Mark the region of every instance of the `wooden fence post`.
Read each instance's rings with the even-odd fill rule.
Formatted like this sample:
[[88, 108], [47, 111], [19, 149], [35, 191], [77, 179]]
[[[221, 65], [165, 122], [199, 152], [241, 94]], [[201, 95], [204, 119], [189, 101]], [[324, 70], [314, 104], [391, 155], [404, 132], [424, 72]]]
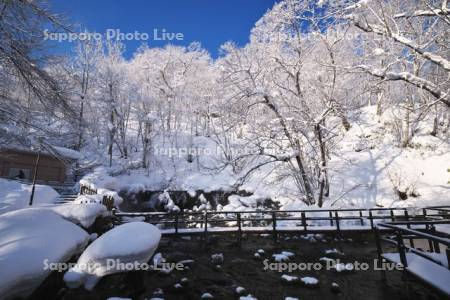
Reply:
[[448, 268], [450, 271], [450, 249], [448, 248], [446, 249], [447, 263]]
[[[434, 252], [437, 253], [441, 253], [440, 248], [440, 246], [438, 242], [434, 241], [433, 240], [433, 244]], [[432, 235], [436, 235], [436, 229], [434, 225], [432, 223], [431, 228]]]
[[272, 212], [272, 220], [273, 234], [273, 238], [274, 242], [277, 242], [277, 236], [276, 225], [277, 227], [276, 218], [276, 213], [274, 212]]
[[205, 211], [204, 216], [204, 241], [205, 245], [203, 246], [207, 247], [208, 241], [208, 224], [207, 226], [208, 219], [208, 215], [207, 211]]
[[[409, 221], [409, 215], [407, 210], [405, 208], [404, 213], [404, 215], [407, 222]], [[414, 248], [415, 248], [414, 239], [412, 238], [410, 238], [409, 241], [411, 247]], [[407, 228], [409, 228], [410, 230], [411, 226], [410, 224], [409, 224], [407, 224]]]
[[405, 268], [408, 266], [405, 250], [405, 247], [403, 243], [403, 239], [401, 233], [397, 229], [396, 234], [397, 243], [400, 259], [400, 261]]
[[337, 230], [339, 235], [341, 234], [340, 229], [340, 224], [339, 220], [338, 211], [335, 211], [336, 225]]
[[305, 211], [301, 212], [301, 219], [303, 220], [301, 220], [303, 228], [304, 228], [305, 234], [307, 233], [307, 225], [305, 212], [303, 212]]
[[238, 211], [237, 216], [238, 233], [238, 243], [240, 247], [241, 244], [242, 235], [241, 218], [241, 213], [239, 212]]
[[370, 224], [372, 229], [374, 228], [374, 224], [372, 210], [369, 210], [369, 214]]
[[179, 213], [176, 213], [175, 216], [175, 235], [178, 236], [178, 227], [179, 217]]
[[[377, 227], [375, 227], [373, 231], [374, 231], [376, 246], [377, 250], [377, 254], [379, 262], [380, 263], [384, 262], [383, 261], [382, 253], [381, 238], [380, 233]], [[386, 280], [386, 273], [384, 269], [383, 269], [381, 273], [382, 275], [382, 279], [385, 280]]]
[[[429, 239], [427, 239], [429, 247], [429, 251], [432, 252], [434, 252], [434, 249], [432, 241]], [[427, 233], [429, 231], [431, 231], [429, 224], [426, 224], [426, 229]]]

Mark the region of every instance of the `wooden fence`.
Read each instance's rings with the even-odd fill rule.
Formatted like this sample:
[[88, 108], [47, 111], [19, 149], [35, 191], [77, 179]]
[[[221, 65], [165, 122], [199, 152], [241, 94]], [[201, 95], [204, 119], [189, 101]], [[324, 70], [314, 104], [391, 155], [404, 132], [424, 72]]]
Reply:
[[120, 212], [113, 210], [118, 223], [127, 222], [129, 218], [140, 218], [145, 221], [159, 226], [164, 234], [205, 234], [212, 233], [217, 234], [235, 232], [239, 240], [244, 233], [271, 233], [275, 241], [279, 233], [297, 232], [308, 233], [335, 232], [339, 234], [350, 231], [372, 231], [378, 223], [388, 221], [392, 222], [399, 221], [424, 220], [428, 218], [440, 216], [439, 212], [427, 211], [427, 215], [411, 212], [406, 208], [374, 208], [372, 209], [352, 209], [288, 210], [265, 210], [243, 211], [213, 211], [172, 213], [158, 212]]
[[[103, 195], [101, 203], [106, 206], [109, 211], [113, 210], [114, 206], [114, 199], [112, 196], [104, 195]], [[98, 193], [97, 189], [94, 189], [88, 186], [82, 185], [80, 187], [80, 195], [94, 195], [98, 194]]]

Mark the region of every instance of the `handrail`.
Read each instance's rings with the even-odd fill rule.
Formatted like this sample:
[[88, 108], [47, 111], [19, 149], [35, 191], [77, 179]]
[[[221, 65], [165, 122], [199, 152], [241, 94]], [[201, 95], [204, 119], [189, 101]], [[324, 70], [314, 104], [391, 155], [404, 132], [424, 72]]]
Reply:
[[[443, 224], [450, 224], [450, 220], [445, 221], [422, 221], [382, 223], [379, 223], [375, 229], [374, 228], [378, 255], [381, 259], [382, 253], [381, 241], [383, 241], [397, 245], [400, 261], [404, 267], [408, 267], [408, 262], [406, 254], [408, 251], [430, 261], [445, 267], [444, 263], [440, 260], [414, 248], [414, 239], [427, 239], [430, 248], [430, 252], [440, 253], [441, 252], [439, 244], [446, 245], [447, 268], [450, 269], [450, 239], [434, 235], [427, 232], [420, 231], [410, 228], [410, 225], [426, 225], [427, 229], [431, 229], [431, 233], [436, 231], [434, 225]], [[378, 230], [383, 227], [395, 231], [395, 238], [382, 238]], [[410, 239], [410, 246], [406, 246], [403, 241], [405, 239]], [[400, 226], [408, 224], [407, 228]]]
[[[275, 241], [278, 232], [282, 231], [281, 227], [277, 226], [277, 222], [284, 221], [294, 221], [293, 226], [298, 228], [298, 231], [306, 233], [310, 230], [315, 231], [323, 229], [329, 221], [327, 228], [334, 230], [339, 234], [344, 230], [359, 230], [364, 229], [364, 226], [371, 226], [368, 228], [374, 229], [376, 224], [376, 220], [396, 222], [402, 219], [410, 221], [418, 216], [408, 214], [408, 208], [379, 208], [369, 209], [351, 208], [349, 209], [320, 209], [316, 210], [312, 209], [296, 210], [261, 210], [239, 211], [203, 211], [189, 212], [185, 211], [175, 212], [122, 212], [113, 210], [113, 215], [119, 218], [119, 223], [122, 217], [144, 217], [146, 222], [163, 225], [163, 229], [175, 229], [175, 234], [178, 234], [180, 230], [194, 228], [203, 228], [205, 235], [216, 228], [220, 228], [220, 232], [238, 232], [238, 237], [240, 242], [242, 232], [248, 227], [252, 228], [259, 227], [262, 231], [264, 229], [273, 234]], [[346, 228], [342, 221], [352, 221], [356, 223], [348, 224], [353, 228]], [[378, 215], [376, 211], [384, 211], [389, 213]], [[288, 226], [289, 230], [296, 230], [292, 227]], [[320, 221], [312, 224], [311, 221]], [[360, 229], [354, 227], [360, 226]], [[399, 214], [396, 212], [403, 212]]]
[[381, 223], [376, 226], [381, 227], [385, 227], [398, 231], [413, 234], [433, 241], [438, 242], [447, 246], [450, 247], [450, 239], [440, 237], [423, 232], [408, 228], [399, 227], [398, 225], [387, 224], [385, 223]]
[[[314, 213], [339, 212], [358, 212], [381, 211], [405, 211], [411, 208], [377, 208], [367, 209], [363, 208], [361, 209], [318, 209], [288, 210], [268, 210], [234, 211], [207, 211], [208, 214], [235, 214], [239, 213], [243, 214], [260, 213], [270, 214], [275, 213], [303, 213], [301, 212], [310, 213]], [[123, 216], [152, 215], [169, 215], [174, 214], [169, 212], [117, 212], [117, 215]], [[202, 214], [205, 212], [187, 212], [183, 211], [178, 214], [187, 214], [189, 215]]]

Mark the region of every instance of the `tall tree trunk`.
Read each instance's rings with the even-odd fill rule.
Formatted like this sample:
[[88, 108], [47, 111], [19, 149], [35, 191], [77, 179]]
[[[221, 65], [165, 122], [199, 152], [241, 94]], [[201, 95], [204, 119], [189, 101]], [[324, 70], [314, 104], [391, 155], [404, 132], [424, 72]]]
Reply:
[[378, 91], [377, 94], [377, 99], [376, 106], [377, 104], [376, 115], [379, 117], [381, 117], [382, 113], [382, 105], [383, 95], [383, 91]]
[[329, 189], [327, 169], [326, 152], [325, 143], [323, 140], [321, 126], [320, 128], [321, 123], [317, 123], [315, 127], [316, 135], [319, 143], [319, 147], [321, 156], [320, 175], [319, 187], [318, 206], [321, 207], [323, 206], [323, 196], [328, 197], [329, 193]]
[[404, 123], [403, 130], [403, 136], [402, 147], [404, 147], [404, 148], [408, 146], [410, 142], [410, 114], [412, 106], [412, 102], [411, 99], [407, 98], [406, 101], [406, 106]]
[[113, 97], [112, 84], [109, 84], [110, 99], [111, 103], [110, 114], [110, 125], [108, 126], [109, 132], [109, 145], [108, 149], [109, 159], [109, 167], [113, 166], [112, 165], [112, 162], [113, 146], [115, 134], [115, 127], [114, 123], [115, 123], [113, 102], [114, 103]]
[[283, 117], [274, 104], [270, 100], [268, 95], [264, 95], [264, 103], [268, 108], [274, 112], [279, 122], [283, 129], [285, 135], [289, 141], [294, 151], [296, 150], [297, 154], [296, 153], [295, 158], [299, 171], [301, 177], [303, 182], [303, 187], [305, 191], [306, 197], [306, 203], [309, 205], [315, 204], [315, 200], [313, 190], [310, 183], [303, 160], [302, 155], [302, 149], [300, 141], [292, 136]]
[[80, 150], [83, 143], [83, 123], [84, 105], [84, 96], [82, 96], [81, 99], [80, 109], [78, 123], [78, 141], [76, 150]]

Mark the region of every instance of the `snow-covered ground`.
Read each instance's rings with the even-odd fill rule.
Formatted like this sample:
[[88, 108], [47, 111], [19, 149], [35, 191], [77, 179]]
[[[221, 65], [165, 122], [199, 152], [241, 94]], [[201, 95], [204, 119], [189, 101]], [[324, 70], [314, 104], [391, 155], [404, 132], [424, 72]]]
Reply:
[[[19, 209], [24, 208], [29, 206], [29, 201], [31, 193], [32, 186], [27, 184], [23, 184], [19, 182], [13, 180], [9, 180], [0, 178], [0, 215], [10, 211], [13, 211]], [[55, 203], [60, 195], [52, 188], [48, 186], [42, 185], [35, 185], [35, 192], [33, 200], [33, 205], [40, 205]]]

